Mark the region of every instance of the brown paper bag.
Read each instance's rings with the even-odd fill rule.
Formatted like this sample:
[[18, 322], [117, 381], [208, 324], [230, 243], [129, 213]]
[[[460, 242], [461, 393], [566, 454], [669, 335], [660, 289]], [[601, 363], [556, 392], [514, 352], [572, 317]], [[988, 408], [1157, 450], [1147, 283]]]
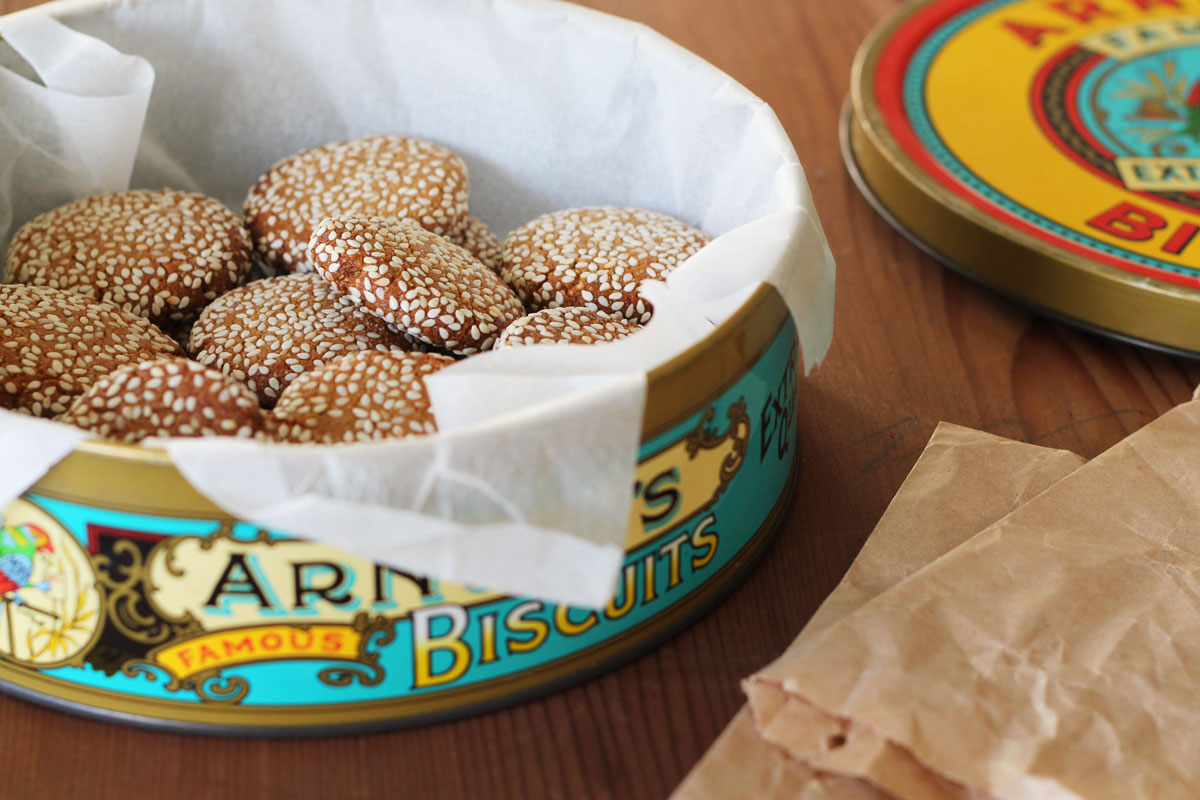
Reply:
[[[1076, 455], [1011, 441], [944, 423], [938, 427], [925, 450], [840, 585], [819, 609], [787, 652], [804, 652], [825, 628], [1037, 494], [1084, 462]], [[737, 798], [814, 800], [830, 797], [873, 800], [890, 796], [858, 780], [819, 775], [783, 750], [765, 743], [756, 729], [749, 708], [743, 708], [677, 790], [672, 800], [708, 800]], [[973, 503], [960, 505], [952, 515], [930, 514], [931, 509], [943, 507], [964, 487], [975, 497]], [[954, 475], [966, 476], [961, 486]]]
[[[862, 726], [954, 786], [999, 798], [1194, 798], [1200, 795], [1200, 403], [1193, 402], [1169, 412], [954, 550], [834, 624], [807, 651], [787, 654], [759, 676], [761, 681], [839, 718]], [[767, 719], [764, 734], [804, 758], [827, 763], [830, 748], [789, 740], [788, 727]], [[906, 789], [900, 797], [932, 797], [938, 794]]]
[[849, 777], [819, 775], [783, 750], [764, 741], [756, 728], [749, 706], [742, 708], [672, 795], [670, 800], [834, 800], [889, 800], [892, 796], [876, 789], [864, 781]]

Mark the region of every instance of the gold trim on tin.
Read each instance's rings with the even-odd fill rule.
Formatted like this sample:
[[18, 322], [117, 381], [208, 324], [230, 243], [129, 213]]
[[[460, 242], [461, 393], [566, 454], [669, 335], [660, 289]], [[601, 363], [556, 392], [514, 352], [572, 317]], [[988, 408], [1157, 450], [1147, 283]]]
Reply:
[[[769, 533], [785, 511], [791, 491], [783, 491], [764, 522], [732, 560], [688, 596], [660, 614], [593, 647], [485, 684], [365, 703], [339, 708], [303, 706], [233, 709], [130, 696], [94, 687], [87, 687], [0, 662], [0, 681], [67, 703], [137, 718], [233, 729], [284, 729], [294, 727], [333, 727], [440, 715], [503, 702], [591, 671], [653, 640], [684, 620], [723, 590], [765, 546]], [[699, 411], [748, 372], [785, 327], [790, 315], [775, 288], [764, 285], [729, 319], [698, 344], [650, 373], [642, 441], [646, 441]], [[169, 517], [188, 516], [227, 521], [231, 519], [193, 489], [171, 463], [165, 452], [125, 444], [87, 441], [29, 491], [33, 494]], [[791, 487], [799, 464], [793, 460], [787, 485]]]
[[940, 185], [911, 159], [892, 136], [875, 101], [875, 73], [879, 57], [897, 29], [925, 7], [941, 0], [916, 0], [879, 25], [862, 44], [854, 61], [851, 80], [852, 115], [849, 124], [849, 144], [852, 156], [871, 192], [901, 226], [928, 245], [940, 258], [1004, 294], [1102, 330], [1175, 349], [1200, 353], [1200, 291], [1116, 269], [1061, 249], [1004, 225]]
[[386, 721], [400, 721], [433, 715], [444, 715], [523, 696], [543, 686], [567, 680], [617, 660], [679, 625], [725, 590], [767, 545], [771, 532], [785, 514], [799, 466], [798, 457], [793, 457], [786, 486], [765, 520], [732, 560], [698, 586], [693, 593], [653, 617], [599, 644], [512, 675], [459, 688], [342, 706], [290, 706], [235, 708], [132, 696], [99, 688], [83, 686], [0, 660], [0, 680], [25, 690], [85, 708], [127, 715], [133, 718], [195, 724], [199, 733], [206, 727], [234, 729], [286, 729], [296, 727], [334, 727]]

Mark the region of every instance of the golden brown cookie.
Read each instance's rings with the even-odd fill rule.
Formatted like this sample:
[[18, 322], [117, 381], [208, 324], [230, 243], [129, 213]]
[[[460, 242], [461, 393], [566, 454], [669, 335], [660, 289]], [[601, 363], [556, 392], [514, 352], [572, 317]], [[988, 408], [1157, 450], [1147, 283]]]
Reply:
[[595, 344], [620, 340], [639, 330], [641, 326], [624, 318], [583, 307], [560, 307], [538, 311], [514, 321], [502, 332], [496, 347], [509, 347], [551, 343]]
[[467, 216], [461, 226], [452, 234], [448, 237], [450, 241], [466, 250], [499, 275], [502, 263], [502, 244], [482, 220], [474, 216]]
[[377, 218], [337, 217], [324, 220], [315, 229], [310, 245], [310, 254], [318, 272], [358, 301], [365, 309], [422, 341], [463, 356], [492, 348], [498, 335], [507, 325], [525, 313], [520, 301], [498, 276], [465, 250], [409, 221]]
[[0, 328], [4, 333], [0, 346], [0, 407], [49, 418], [64, 413], [73, 400], [99, 379], [121, 366], [161, 357], [181, 355], [179, 347], [144, 318], [79, 294], [50, 288], [0, 284]]
[[245, 214], [254, 248], [272, 268], [282, 271], [308, 272], [312, 269], [306, 255], [313, 228], [324, 218], [337, 215], [373, 216], [410, 219], [438, 235], [448, 235], [460, 228], [467, 214], [468, 180], [466, 166], [458, 156], [440, 145], [414, 138], [393, 135], [370, 137], [333, 143], [297, 154], [275, 164], [252, 188], [245, 203]]
[[652, 211], [608, 206], [566, 210], [543, 215], [514, 230], [504, 242], [501, 275], [528, 307], [534, 310], [565, 306], [582, 306], [618, 315], [643, 324], [652, 316], [652, 306], [638, 295], [638, 285], [645, 279], [660, 280], [711, 240], [706, 234], [670, 216]]
[[140, 190], [102, 194], [75, 201], [38, 216], [17, 230], [6, 255], [6, 282], [43, 286], [71, 291], [108, 302], [161, 325], [193, 320], [209, 302], [243, 282], [250, 268], [250, 242], [240, 219], [217, 200], [198, 194], [167, 190], [156, 191]]
[[318, 275], [309, 273], [261, 279], [227, 294], [208, 307], [192, 329], [188, 349], [197, 361], [245, 383], [255, 392], [264, 407], [271, 408], [285, 386], [301, 374], [356, 350], [410, 350], [414, 346], [408, 337], [374, 315], [367, 313], [349, 296]]
[[99, 379], [84, 392], [59, 419], [109, 439], [135, 444], [150, 437], [189, 437], [212, 436], [253, 437], [263, 428], [263, 416], [256, 395], [243, 384], [221, 373], [184, 358], [169, 358], [125, 366]]
[[436, 354], [364, 351], [340, 358], [300, 376], [284, 390], [272, 414], [271, 437], [279, 441], [295, 443], [333, 443], [375, 441], [436, 432], [436, 426], [423, 380], [425, 376], [455, 362], [449, 357]]

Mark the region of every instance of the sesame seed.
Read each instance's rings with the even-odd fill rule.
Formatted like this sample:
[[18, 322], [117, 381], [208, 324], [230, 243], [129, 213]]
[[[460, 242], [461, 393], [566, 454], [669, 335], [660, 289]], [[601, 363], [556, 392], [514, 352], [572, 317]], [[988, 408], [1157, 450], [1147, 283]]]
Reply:
[[5, 328], [7, 341], [19, 346], [0, 348], [0, 407], [41, 416], [55, 416], [64, 412], [72, 400], [103, 376], [124, 365], [181, 353], [179, 347], [145, 319], [105, 302], [94, 300], [80, 294], [50, 288], [15, 285], [0, 285], [0, 322]]
[[256, 281], [222, 296], [203, 311], [192, 330], [188, 349], [198, 361], [250, 385], [247, 377], [254, 376], [253, 385], [264, 407], [270, 408], [281, 390], [298, 375], [323, 364], [348, 349], [356, 350], [380, 347], [385, 350], [411, 350], [418, 346], [407, 336], [359, 307], [351, 297], [314, 273], [279, 276]]
[[[135, 443], [150, 437], [254, 435], [263, 428], [263, 415], [253, 391], [221, 373], [184, 358], [170, 358], [124, 366], [101, 378], [74, 402], [60, 420], [114, 440]], [[111, 402], [114, 395], [120, 396], [122, 403]], [[141, 394], [135, 391], [140, 385], [147, 387]]]
[[450, 241], [468, 251], [478, 260], [499, 274], [502, 263], [502, 244], [483, 221], [477, 217], [468, 215], [457, 229], [449, 235]]
[[308, 272], [313, 268], [307, 254], [313, 226], [325, 217], [347, 214], [411, 219], [439, 235], [448, 235], [462, 228], [467, 212], [468, 180], [466, 166], [456, 154], [434, 143], [409, 137], [391, 135], [370, 137], [333, 143], [300, 153], [278, 162], [252, 187], [245, 204], [245, 215], [255, 249], [272, 268]]
[[562, 307], [538, 311], [517, 320], [503, 330], [496, 347], [509, 347], [551, 343], [594, 344], [619, 340], [635, 333], [641, 326], [622, 317], [582, 307]]
[[[390, 324], [431, 345], [444, 348], [463, 356], [488, 349], [491, 335], [525, 313], [517, 296], [488, 267], [462, 248], [408, 220], [342, 216], [325, 219], [315, 229], [310, 245], [319, 273], [344, 290], [365, 309]], [[458, 335], [464, 328], [478, 332], [469, 339]], [[330, 264], [337, 265], [337, 271], [328, 270]]]
[[646, 210], [606, 206], [558, 211], [538, 217], [512, 232], [503, 243], [501, 275], [526, 305], [535, 310], [561, 306], [582, 306], [602, 311], [610, 310], [634, 322], [647, 322], [653, 309], [635, 291], [644, 279], [660, 280], [710, 241], [707, 235], [668, 215]]
[[[8, 282], [58, 288], [105, 301], [162, 325], [195, 319], [211, 291], [213, 297], [243, 282], [250, 268], [250, 240], [240, 218], [216, 200], [197, 194], [166, 190], [136, 190], [95, 195], [58, 207], [29, 221], [14, 235], [6, 256]], [[212, 239], [219, 258], [212, 263], [196, 257], [194, 251], [171, 246], [195, 238]]]
[[268, 422], [271, 439], [292, 443], [331, 443], [380, 440], [436, 432], [436, 426], [422, 377], [454, 363], [452, 358], [443, 355], [409, 352], [360, 351], [332, 361], [299, 377], [284, 390]]

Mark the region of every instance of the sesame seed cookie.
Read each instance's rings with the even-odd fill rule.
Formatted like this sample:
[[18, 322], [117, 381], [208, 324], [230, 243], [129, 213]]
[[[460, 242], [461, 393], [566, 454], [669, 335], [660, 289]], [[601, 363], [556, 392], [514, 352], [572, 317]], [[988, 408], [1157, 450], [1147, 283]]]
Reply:
[[178, 346], [145, 319], [101, 301], [52, 288], [0, 284], [0, 328], [5, 332], [0, 347], [0, 407], [42, 417], [53, 417], [65, 412], [73, 400], [101, 377], [124, 365], [165, 356], [182, 355]]
[[210, 301], [241, 283], [249, 271], [251, 254], [248, 236], [240, 218], [216, 200], [203, 195], [170, 190], [139, 190], [100, 194], [63, 205], [37, 217], [20, 228], [11, 241], [6, 258], [6, 282], [43, 286], [71, 291], [108, 302], [159, 324], [193, 320]]
[[320, 222], [310, 242], [310, 253], [317, 272], [348, 293], [368, 311], [422, 341], [461, 355], [468, 355], [492, 348], [501, 330], [526, 312], [517, 297], [494, 273], [464, 249], [410, 221], [377, 218], [335, 217]]
[[377, 317], [364, 311], [351, 297], [314, 273], [285, 275], [256, 281], [226, 294], [207, 308], [192, 329], [188, 350], [197, 361], [245, 383], [257, 394], [263, 407], [271, 408], [286, 385], [303, 373], [356, 350], [411, 350], [414, 346], [409, 338]]
[[638, 286], [644, 279], [661, 279], [711, 240], [706, 234], [668, 215], [645, 210], [607, 206], [566, 210], [543, 215], [514, 230], [504, 242], [501, 276], [513, 288], [524, 303], [533, 310], [565, 306], [582, 306], [619, 315], [643, 324], [651, 318], [652, 306], [638, 295]]
[[93, 383], [59, 419], [109, 439], [135, 444], [150, 437], [226, 436], [251, 438], [263, 428], [263, 414], [255, 394], [243, 384], [221, 373], [184, 358], [171, 358], [139, 363], [122, 367]]
[[296, 154], [277, 163], [253, 186], [245, 202], [245, 216], [255, 250], [275, 269], [293, 273], [313, 270], [306, 253], [314, 226], [326, 217], [338, 215], [373, 216], [411, 219], [436, 234], [448, 235], [460, 228], [467, 214], [468, 178], [465, 163], [450, 150], [428, 141], [391, 134], [337, 142]]
[[325, 444], [372, 441], [436, 432], [436, 425], [422, 378], [455, 362], [449, 357], [435, 354], [362, 351], [335, 360], [298, 378], [284, 390], [272, 415], [272, 438], [283, 442]]
[[549, 343], [564, 343], [593, 344], [620, 340], [639, 330], [641, 326], [624, 318], [583, 307], [561, 307], [540, 310], [517, 320], [503, 330], [496, 347], [510, 347]]
[[467, 216], [461, 226], [452, 234], [448, 237], [450, 241], [466, 250], [499, 275], [502, 263], [502, 244], [482, 220], [474, 216]]

